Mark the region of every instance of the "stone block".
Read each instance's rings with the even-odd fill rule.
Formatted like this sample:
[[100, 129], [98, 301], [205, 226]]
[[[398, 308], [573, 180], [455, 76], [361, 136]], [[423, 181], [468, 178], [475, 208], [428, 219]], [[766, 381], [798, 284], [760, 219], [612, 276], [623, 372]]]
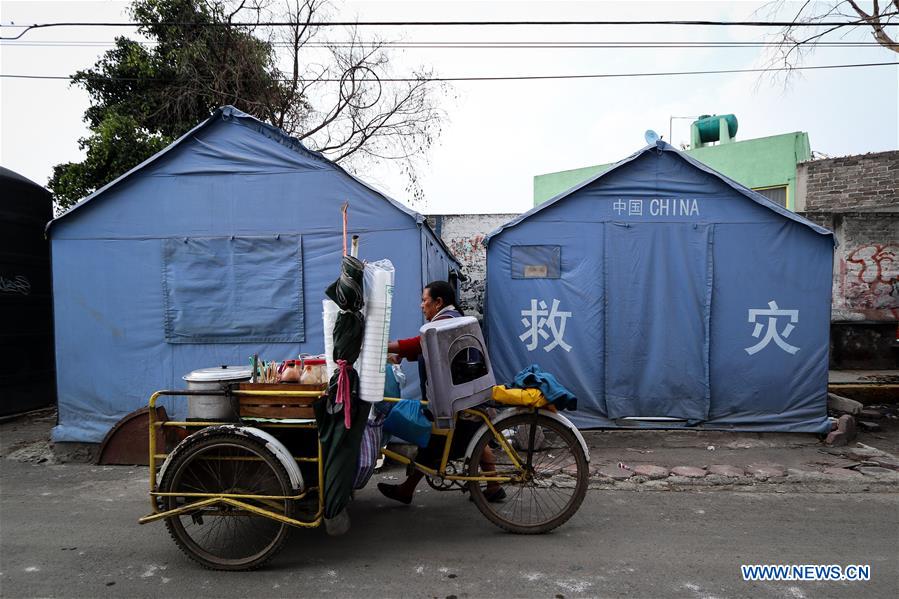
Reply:
[[882, 480], [891, 482], [895, 481], [899, 482], [899, 472], [890, 469], [879, 467], [872, 467], [858, 467], [857, 470], [864, 475], [873, 477], [878, 480]]
[[858, 415], [862, 412], [863, 404], [857, 401], [832, 393], [828, 393], [828, 397], [827, 406], [829, 410], [846, 413], [847, 414]]
[[766, 480], [772, 478], [781, 478], [786, 476], [786, 470], [784, 466], [777, 464], [752, 464], [747, 467], [747, 472], [757, 479], [760, 480]]
[[612, 466], [602, 466], [597, 471], [600, 476], [614, 480], [626, 480], [634, 475], [633, 471], [620, 468], [616, 465]]
[[672, 468], [670, 472], [672, 475], [689, 478], [702, 478], [706, 476], [707, 472], [704, 468], [685, 466], [677, 466], [679, 467]]
[[744, 476], [745, 473], [743, 469], [730, 465], [726, 465], [716, 464], [709, 467], [708, 471], [712, 474], [730, 478], [738, 478]]
[[849, 441], [851, 441], [855, 439], [857, 431], [855, 419], [852, 415], [844, 414], [837, 419], [837, 430], [844, 433]]
[[802, 482], [806, 483], [813, 482], [824, 482], [828, 481], [828, 477], [825, 473], [818, 470], [807, 470], [799, 468], [787, 468], [787, 475], [791, 482]]
[[633, 468], [636, 475], [643, 476], [650, 480], [662, 479], [667, 477], [669, 473], [668, 469], [655, 465], [639, 465]]
[[822, 472], [830, 477], [842, 479], [859, 479], [863, 478], [862, 474], [851, 469], [835, 467], [827, 467]]
[[846, 456], [852, 459], [862, 461], [889, 455], [878, 449], [860, 443], [855, 447], [849, 448], [846, 452]]
[[830, 447], [842, 447], [848, 445], [848, 440], [846, 436], [843, 432], [837, 430], [833, 430], [826, 436], [825, 444]]
[[880, 467], [889, 469], [899, 471], [899, 459], [891, 455], [884, 455], [882, 456], [876, 456], [871, 458], [870, 457], [868, 461], [875, 463]]

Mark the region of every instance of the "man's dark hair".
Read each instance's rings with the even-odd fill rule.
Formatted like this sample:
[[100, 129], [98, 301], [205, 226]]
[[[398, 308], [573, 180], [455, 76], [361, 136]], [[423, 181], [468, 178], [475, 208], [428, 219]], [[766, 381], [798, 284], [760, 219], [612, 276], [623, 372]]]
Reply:
[[457, 311], [461, 314], [462, 312], [457, 303], [455, 289], [448, 281], [438, 280], [439, 281], [434, 281], [425, 286], [425, 289], [427, 289], [432, 300], [442, 299], [444, 307], [451, 305], [455, 306]]

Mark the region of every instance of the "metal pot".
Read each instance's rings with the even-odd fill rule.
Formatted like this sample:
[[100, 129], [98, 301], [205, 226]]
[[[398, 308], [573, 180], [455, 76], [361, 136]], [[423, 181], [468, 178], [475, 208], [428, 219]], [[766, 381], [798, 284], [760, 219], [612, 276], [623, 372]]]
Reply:
[[[223, 365], [219, 367], [201, 369], [190, 372], [182, 377], [187, 383], [188, 390], [195, 391], [221, 391], [228, 383], [250, 381], [252, 368], [248, 366], [231, 366]], [[237, 414], [229, 399], [221, 395], [197, 395], [188, 397], [188, 420], [231, 421], [237, 420]]]

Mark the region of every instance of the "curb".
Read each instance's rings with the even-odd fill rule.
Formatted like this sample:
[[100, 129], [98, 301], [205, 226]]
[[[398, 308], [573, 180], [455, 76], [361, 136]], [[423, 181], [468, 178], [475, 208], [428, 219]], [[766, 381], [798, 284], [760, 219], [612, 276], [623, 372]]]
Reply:
[[589, 490], [608, 490], [638, 492], [643, 491], [718, 491], [792, 493], [810, 492], [825, 493], [869, 492], [874, 493], [899, 493], [899, 472], [890, 471], [890, 474], [869, 475], [860, 473], [855, 477], [848, 479], [839, 479], [834, 476], [819, 472], [795, 471], [791, 469], [786, 476], [766, 479], [747, 476], [736, 478], [712, 474], [699, 478], [671, 475], [663, 479], [651, 479], [637, 475], [632, 476], [625, 480], [618, 480], [596, 473], [590, 473]]

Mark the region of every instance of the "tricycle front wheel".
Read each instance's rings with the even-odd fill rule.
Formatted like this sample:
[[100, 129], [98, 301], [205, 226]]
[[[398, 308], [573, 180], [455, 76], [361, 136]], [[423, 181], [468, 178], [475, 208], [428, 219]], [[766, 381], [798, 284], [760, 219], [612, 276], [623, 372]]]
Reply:
[[[284, 466], [258, 441], [233, 432], [222, 432], [201, 437], [181, 450], [167, 467], [158, 489], [166, 493], [222, 494], [287, 497], [291, 495], [291, 482]], [[219, 570], [251, 570], [259, 567], [268, 561], [283, 547], [289, 532], [288, 524], [219, 501], [166, 519], [166, 525], [175, 543], [192, 559], [207, 568]], [[286, 499], [264, 499], [242, 498], [241, 502], [287, 517], [292, 515], [293, 503]], [[162, 497], [164, 510], [176, 509], [202, 501], [204, 497], [186, 496]]]
[[587, 457], [574, 433], [561, 422], [538, 413], [516, 415], [500, 421], [496, 426], [519, 465], [488, 428], [478, 440], [469, 461], [469, 476], [493, 476], [492, 472], [483, 470], [489, 466], [491, 452], [496, 464], [496, 476], [512, 478], [509, 482], [489, 485], [485, 482], [469, 482], [469, 491], [479, 510], [492, 522], [501, 528], [516, 534], [537, 534], [547, 532], [566, 522], [579, 508], [587, 491], [589, 474]]

